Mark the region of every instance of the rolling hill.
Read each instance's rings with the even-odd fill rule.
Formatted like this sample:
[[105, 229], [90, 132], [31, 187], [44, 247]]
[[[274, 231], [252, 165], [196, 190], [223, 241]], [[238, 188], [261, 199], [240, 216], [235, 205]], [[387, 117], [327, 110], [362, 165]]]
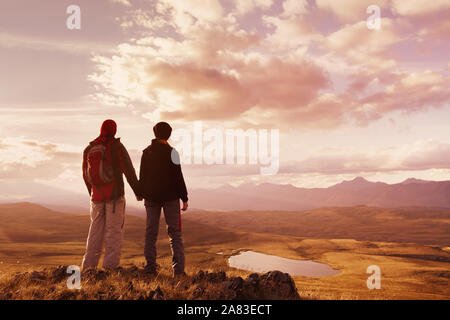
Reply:
[[312, 238], [345, 239], [354, 239], [360, 241], [384, 241], [406, 243], [412, 243], [447, 246], [450, 242], [450, 209], [438, 208], [421, 208], [417, 207], [403, 208], [382, 208], [361, 206], [353, 207], [330, 207], [301, 211], [243, 211], [221, 212], [199, 211], [188, 212], [184, 216], [186, 220], [213, 226], [220, 226], [234, 230], [296, 236]]

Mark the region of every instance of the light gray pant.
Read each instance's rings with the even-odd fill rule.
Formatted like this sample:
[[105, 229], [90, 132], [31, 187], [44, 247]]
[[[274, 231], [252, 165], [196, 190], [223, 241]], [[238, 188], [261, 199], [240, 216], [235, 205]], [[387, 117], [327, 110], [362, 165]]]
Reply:
[[158, 236], [161, 207], [164, 211], [164, 215], [167, 226], [167, 230], [170, 240], [170, 244], [172, 252], [172, 266], [175, 274], [183, 273], [185, 266], [185, 257], [181, 231], [180, 200], [177, 200], [161, 203], [145, 200], [145, 204], [147, 215], [146, 232], [145, 247], [144, 252], [147, 263], [147, 268], [156, 270], [156, 260], [157, 252], [156, 243]]
[[103, 268], [118, 268], [120, 261], [121, 251], [124, 227], [125, 211], [126, 202], [124, 196], [122, 198], [115, 200], [115, 211], [113, 213], [114, 201], [102, 202], [91, 202], [91, 220], [86, 247], [86, 252], [83, 258], [82, 268], [97, 267], [102, 251], [104, 245], [105, 253], [103, 264]]

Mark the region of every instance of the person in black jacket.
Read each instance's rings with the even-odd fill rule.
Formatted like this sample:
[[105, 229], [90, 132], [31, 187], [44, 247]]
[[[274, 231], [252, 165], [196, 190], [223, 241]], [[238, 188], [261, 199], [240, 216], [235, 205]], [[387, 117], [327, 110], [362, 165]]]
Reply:
[[180, 159], [176, 150], [170, 146], [167, 141], [171, 135], [172, 129], [168, 123], [164, 122], [160, 122], [155, 125], [153, 129], [155, 136], [150, 145], [143, 152], [141, 161], [139, 185], [140, 195], [140, 199], [145, 199], [145, 204], [147, 215], [145, 246], [144, 254], [147, 263], [145, 270], [149, 273], [156, 274], [156, 243], [158, 234], [161, 209], [163, 209], [172, 251], [174, 276], [184, 275], [185, 259], [181, 230], [180, 198], [183, 202], [183, 206], [181, 210], [185, 211], [188, 207], [188, 200], [187, 191], [180, 164]]

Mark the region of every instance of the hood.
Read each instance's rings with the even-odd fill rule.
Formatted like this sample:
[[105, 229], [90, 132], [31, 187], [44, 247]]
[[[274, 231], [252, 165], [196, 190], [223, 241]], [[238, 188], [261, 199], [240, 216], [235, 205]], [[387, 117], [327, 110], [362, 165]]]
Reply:
[[117, 125], [115, 121], [110, 119], [106, 120], [105, 120], [102, 125], [100, 131], [100, 136], [103, 137], [114, 137], [117, 131]]
[[117, 131], [117, 125], [115, 121], [110, 119], [103, 121], [100, 131], [100, 135], [94, 140], [89, 144], [93, 144], [102, 143], [110, 139], [114, 139], [114, 137]]

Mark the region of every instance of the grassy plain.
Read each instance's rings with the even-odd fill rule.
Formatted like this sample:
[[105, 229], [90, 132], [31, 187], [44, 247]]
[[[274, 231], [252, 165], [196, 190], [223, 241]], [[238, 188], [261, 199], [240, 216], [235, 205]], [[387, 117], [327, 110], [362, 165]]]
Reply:
[[[326, 277], [293, 277], [301, 298], [306, 299], [450, 299], [450, 254], [448, 246], [449, 222], [448, 211], [430, 212], [411, 218], [404, 218], [405, 212], [386, 214], [385, 209], [370, 208], [371, 215], [363, 212], [359, 225], [356, 215], [361, 213], [360, 207], [346, 209], [323, 209], [328, 218], [310, 217], [313, 225], [320, 223], [315, 234], [303, 234], [303, 225], [295, 229], [291, 215], [284, 218], [282, 212], [275, 214], [255, 212], [226, 213], [192, 212], [184, 215], [183, 227], [187, 265], [186, 271], [190, 278], [200, 270], [211, 271], [225, 271], [228, 276], [246, 276], [252, 272], [230, 268], [226, 262], [229, 256], [243, 250], [249, 250], [300, 260], [306, 259], [326, 263], [341, 272], [337, 275]], [[14, 281], [16, 272], [41, 270], [60, 265], [81, 265], [89, 223], [88, 214], [72, 215], [55, 212], [33, 204], [23, 203], [0, 206], [0, 290], [20, 291], [13, 298], [36, 298], [57, 299], [69, 296], [73, 298], [84, 299], [100, 298], [112, 283], [120, 289], [129, 285], [130, 278], [114, 274], [102, 283], [84, 283], [80, 293], [68, 293], [64, 282], [51, 286], [28, 282]], [[182, 299], [192, 297], [191, 289], [182, 289], [183, 284], [171, 278], [171, 254], [165, 229], [165, 225], [162, 220], [158, 245], [158, 262], [161, 266], [159, 277], [148, 280], [135, 279], [134, 286], [143, 290], [153, 290], [159, 285], [166, 294], [166, 298]], [[143, 254], [145, 219], [128, 215], [126, 219], [122, 264], [126, 268], [135, 265], [142, 269], [144, 261]], [[365, 284], [369, 275], [365, 272], [369, 265], [378, 265], [381, 269], [381, 290], [369, 290]], [[400, 219], [404, 219], [406, 229], [412, 225], [438, 226], [432, 230], [399, 234]], [[332, 216], [333, 210], [337, 216], [344, 214], [348, 215], [346, 236], [333, 238], [341, 227], [339, 218]], [[373, 232], [374, 225], [364, 230], [364, 224], [372, 219], [380, 219], [386, 223]], [[308, 216], [298, 216], [305, 224]], [[410, 225], [405, 221], [418, 219]], [[427, 243], [434, 237], [437, 243]], [[228, 219], [223, 218], [225, 214], [230, 215]]]

